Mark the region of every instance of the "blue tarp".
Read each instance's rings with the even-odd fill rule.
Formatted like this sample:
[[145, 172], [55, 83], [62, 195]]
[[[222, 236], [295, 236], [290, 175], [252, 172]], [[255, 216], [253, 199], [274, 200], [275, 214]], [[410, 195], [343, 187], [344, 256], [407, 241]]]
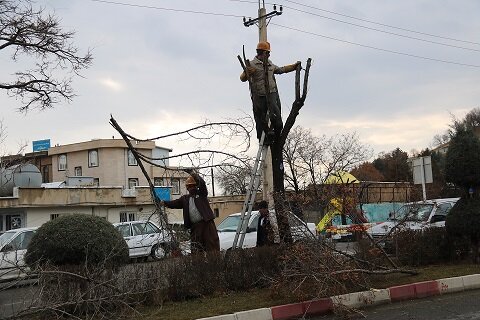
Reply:
[[156, 186], [158, 187], [154, 187], [154, 192], [157, 199], [165, 201], [170, 201], [171, 197], [171, 187], [161, 186]]

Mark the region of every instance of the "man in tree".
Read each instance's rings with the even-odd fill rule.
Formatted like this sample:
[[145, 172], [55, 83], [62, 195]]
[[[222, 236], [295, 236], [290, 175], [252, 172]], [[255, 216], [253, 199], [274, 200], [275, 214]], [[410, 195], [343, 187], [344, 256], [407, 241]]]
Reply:
[[[270, 140], [279, 135], [283, 127], [281, 112], [281, 106], [274, 74], [280, 74], [292, 72], [296, 69], [300, 62], [282, 67], [278, 67], [269, 60], [270, 52], [270, 42], [259, 42], [257, 46], [257, 55], [249, 65], [248, 63], [245, 71], [240, 76], [241, 81], [245, 83], [250, 77], [252, 94], [254, 97], [253, 111], [256, 124], [257, 137], [260, 141], [262, 131], [266, 132]], [[270, 112], [269, 116], [272, 128], [268, 128], [267, 111]], [[265, 74], [264, 63], [266, 63], [268, 75], [266, 80]]]
[[200, 177], [197, 173], [191, 173], [186, 182], [186, 187], [188, 193], [175, 200], [162, 202], [166, 207], [174, 209], [183, 209], [184, 226], [190, 230], [191, 244], [191, 249], [192, 253], [212, 251], [220, 251], [219, 239], [216, 227], [214, 221], [215, 216], [210, 206], [207, 198], [208, 192], [204, 179]]

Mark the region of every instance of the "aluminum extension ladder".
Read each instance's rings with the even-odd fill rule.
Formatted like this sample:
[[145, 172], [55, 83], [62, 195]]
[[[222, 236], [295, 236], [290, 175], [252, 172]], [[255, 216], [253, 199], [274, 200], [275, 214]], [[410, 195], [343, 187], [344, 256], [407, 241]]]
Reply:
[[252, 171], [249, 185], [242, 209], [240, 222], [237, 228], [236, 233], [232, 247], [231, 249], [242, 248], [249, 221], [260, 183], [262, 172], [263, 165], [267, 152], [269, 146], [265, 144], [266, 134], [263, 130], [259, 143], [259, 147], [254, 165]]

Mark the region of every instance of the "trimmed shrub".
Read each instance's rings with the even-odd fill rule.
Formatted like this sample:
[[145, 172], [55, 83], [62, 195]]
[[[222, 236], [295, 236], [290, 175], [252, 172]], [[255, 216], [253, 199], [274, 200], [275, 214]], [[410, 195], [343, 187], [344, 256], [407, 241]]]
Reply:
[[451, 262], [463, 259], [468, 256], [469, 248], [469, 242], [463, 239], [451, 236], [442, 228], [429, 228], [422, 230], [403, 230], [395, 234], [393, 240], [396, 250], [398, 260], [404, 265], [417, 266], [433, 264], [443, 262]]
[[114, 228], [112, 224], [102, 218], [88, 215], [77, 214], [75, 215], [63, 216], [48, 222], [43, 225], [38, 229], [28, 247], [25, 260], [29, 266], [34, 267], [39, 264], [42, 265], [49, 264], [57, 266], [68, 265], [78, 265], [114, 267], [128, 262], [128, 247], [125, 241], [119, 232]]

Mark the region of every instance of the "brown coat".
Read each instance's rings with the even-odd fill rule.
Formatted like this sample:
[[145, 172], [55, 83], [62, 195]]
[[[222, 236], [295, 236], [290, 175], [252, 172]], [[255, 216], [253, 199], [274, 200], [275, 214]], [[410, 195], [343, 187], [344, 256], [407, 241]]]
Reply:
[[[215, 216], [209, 204], [208, 197], [208, 191], [204, 180], [197, 174], [192, 174], [192, 175], [197, 183], [197, 193], [194, 198], [194, 202], [204, 221], [208, 221], [213, 220]], [[187, 195], [183, 195], [179, 198], [175, 200], [169, 201], [164, 201], [164, 205], [169, 208], [174, 209], [183, 209], [184, 226], [188, 229], [192, 228], [192, 224], [190, 220], [189, 209], [189, 198], [192, 196], [188, 194]]]

